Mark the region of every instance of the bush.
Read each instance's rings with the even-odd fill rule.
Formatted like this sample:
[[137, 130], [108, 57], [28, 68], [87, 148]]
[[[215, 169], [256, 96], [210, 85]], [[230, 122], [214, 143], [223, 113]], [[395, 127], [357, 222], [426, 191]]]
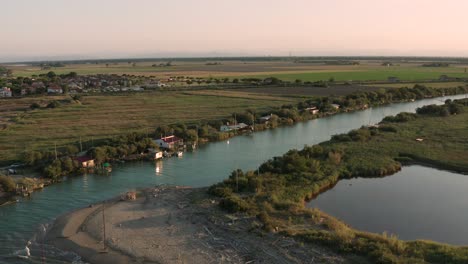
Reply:
[[34, 109], [32, 110], [40, 108], [40, 105], [38, 103], [34, 103], [30, 105], [30, 109]]
[[409, 113], [403, 112], [404, 113], [400, 113], [395, 116], [388, 116], [383, 119], [383, 122], [391, 122], [395, 123], [400, 122], [407, 122], [413, 120], [417, 118], [417, 115], [413, 113]]
[[0, 175], [0, 187], [6, 192], [11, 192], [15, 191], [16, 184], [12, 177], [8, 176]]
[[46, 107], [49, 108], [54, 108], [59, 107], [60, 104], [58, 103], [60, 102], [54, 101], [50, 102]]
[[231, 195], [224, 198], [220, 201], [220, 206], [224, 209], [231, 213], [238, 212], [244, 212], [248, 210], [249, 208], [249, 204], [241, 198], [237, 196], [233, 195]]

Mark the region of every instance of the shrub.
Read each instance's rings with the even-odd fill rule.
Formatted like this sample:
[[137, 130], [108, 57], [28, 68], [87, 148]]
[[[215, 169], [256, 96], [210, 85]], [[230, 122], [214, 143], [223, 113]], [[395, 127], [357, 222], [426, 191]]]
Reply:
[[59, 102], [55, 101], [50, 102], [49, 105], [48, 103], [46, 107], [49, 108], [55, 108], [59, 106], [60, 105]]
[[40, 108], [40, 105], [38, 103], [34, 103], [30, 105], [30, 109], [34, 109], [32, 110]]
[[241, 198], [235, 195], [230, 195], [220, 201], [220, 206], [224, 209], [231, 213], [238, 212], [244, 212], [248, 211], [249, 207], [249, 204]]
[[0, 175], [0, 187], [2, 187], [5, 192], [11, 192], [15, 191], [15, 186], [16, 186], [15, 182], [12, 177], [8, 176]]

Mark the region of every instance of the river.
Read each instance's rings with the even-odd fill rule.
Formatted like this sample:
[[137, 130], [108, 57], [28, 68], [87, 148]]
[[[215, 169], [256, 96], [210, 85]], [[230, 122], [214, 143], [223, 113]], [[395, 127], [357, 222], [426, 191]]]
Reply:
[[[447, 99], [463, 99], [467, 95], [456, 95], [388, 105], [350, 113], [345, 113], [300, 123], [294, 125], [237, 137], [225, 141], [209, 143], [201, 147], [192, 153], [184, 153], [183, 158], [172, 158], [157, 162], [138, 162], [115, 166], [111, 176], [88, 175], [69, 178], [62, 183], [50, 186], [39, 192], [35, 192], [31, 198], [22, 200], [18, 203], [0, 207], [0, 263], [12, 263], [20, 260], [10, 258], [14, 251], [24, 248], [28, 240], [33, 239], [37, 234], [41, 233], [44, 225], [51, 222], [58, 216], [71, 210], [113, 197], [133, 188], [146, 187], [158, 184], [172, 184], [199, 187], [211, 185], [226, 178], [233, 169], [240, 168], [244, 170], [255, 169], [263, 162], [272, 157], [281, 155], [293, 148], [302, 148], [305, 144], [312, 145], [328, 140], [335, 134], [344, 133], [362, 126], [379, 122], [386, 116], [404, 112], [414, 112], [416, 108], [430, 104], [442, 104]], [[64, 252], [57, 252], [52, 248], [33, 245], [31, 252], [34, 256], [46, 255], [48, 259], [65, 259], [69, 261], [72, 256], [62, 256]]]

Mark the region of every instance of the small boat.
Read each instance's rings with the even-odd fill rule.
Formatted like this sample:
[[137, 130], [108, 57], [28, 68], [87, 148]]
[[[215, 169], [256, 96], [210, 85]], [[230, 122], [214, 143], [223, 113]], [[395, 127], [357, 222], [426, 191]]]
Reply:
[[104, 163], [103, 166], [104, 170], [109, 173], [112, 172], [112, 168], [110, 164], [108, 163]]
[[179, 151], [174, 154], [178, 157], [182, 157], [183, 156], [183, 152], [181, 151]]

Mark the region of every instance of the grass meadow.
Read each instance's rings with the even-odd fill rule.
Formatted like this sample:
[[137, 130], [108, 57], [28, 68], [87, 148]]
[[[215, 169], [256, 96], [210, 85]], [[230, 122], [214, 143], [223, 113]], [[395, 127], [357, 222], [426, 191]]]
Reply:
[[53, 148], [55, 143], [59, 146], [72, 142], [77, 142], [81, 136], [82, 141], [97, 140], [131, 132], [144, 132], [153, 131], [157, 126], [178, 123], [188, 123], [203, 120], [212, 120], [230, 116], [233, 112], [243, 112], [248, 108], [260, 110], [265, 110], [275, 106], [298, 101], [300, 98], [294, 98], [264, 95], [252, 95], [248, 93], [210, 93], [155, 92], [151, 93], [144, 93], [109, 95], [95, 95], [85, 96], [78, 102], [63, 103], [60, 107], [53, 109], [44, 108], [30, 111], [29, 105], [36, 102], [44, 106], [52, 100], [67, 100], [67, 96], [53, 96], [31, 97], [1, 101], [0, 106], [2, 113], [0, 120], [3, 128], [0, 132], [0, 160], [10, 160], [16, 158], [23, 150]]
[[468, 73], [464, 72], [466, 66], [461, 65], [446, 67], [423, 67], [417, 63], [403, 63], [398, 66], [385, 67], [375, 62], [363, 62], [359, 65], [334, 65], [299, 63], [291, 61], [263, 61], [254, 62], [232, 61], [224, 61], [219, 65], [206, 65], [206, 62], [187, 62], [179, 61], [173, 62], [173, 66], [167, 67], [152, 67], [153, 64], [165, 63], [167, 61], [156, 61], [152, 62], [138, 62], [134, 65], [124, 62], [106, 64], [102, 62], [98, 64], [70, 64], [65, 66], [43, 70], [37, 66], [26, 65], [10, 66], [15, 76], [29, 76], [47, 73], [52, 70], [58, 74], [65, 74], [72, 71], [81, 74], [126, 74], [164, 77], [177, 75], [210, 78], [208, 77], [219, 78], [223, 77], [234, 78], [257, 78], [276, 77], [286, 81], [294, 81], [298, 79], [305, 81], [313, 81], [326, 80], [333, 78], [337, 81], [386, 81], [391, 75], [405, 81], [417, 81], [438, 79], [442, 75], [447, 75], [451, 77], [461, 77], [468, 78]]

